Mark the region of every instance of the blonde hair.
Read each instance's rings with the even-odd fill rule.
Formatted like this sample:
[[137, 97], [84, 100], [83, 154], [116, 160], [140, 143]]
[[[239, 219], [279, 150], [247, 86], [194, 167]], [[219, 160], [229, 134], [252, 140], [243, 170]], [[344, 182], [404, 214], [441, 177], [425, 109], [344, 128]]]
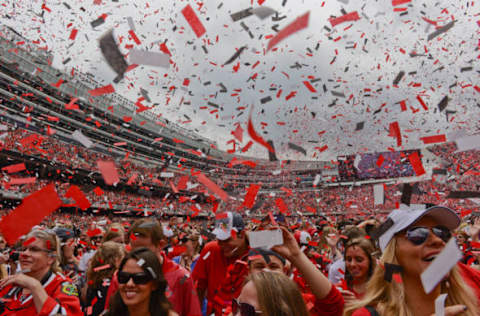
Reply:
[[[99, 288], [105, 278], [111, 278], [117, 268], [116, 266], [116, 262], [123, 258], [125, 254], [124, 246], [118, 243], [111, 241], [107, 241], [100, 246], [97, 250], [92, 258], [89, 263], [87, 273], [87, 280], [92, 282], [88, 285], [94, 288]], [[95, 271], [96, 268], [109, 264], [109, 267], [98, 271]]]
[[61, 254], [60, 248], [60, 244], [59, 240], [57, 236], [54, 232], [48, 232], [44, 230], [38, 229], [33, 230], [27, 235], [26, 240], [31, 239], [29, 238], [34, 237], [43, 241], [48, 244], [48, 241], [50, 244], [49, 251], [49, 256], [53, 257], [54, 261], [51, 266], [51, 270], [56, 273], [61, 273], [62, 269], [60, 268]]
[[254, 285], [256, 289], [259, 305], [263, 315], [288, 316], [309, 316], [308, 312], [300, 291], [295, 283], [283, 274], [276, 272], [263, 272], [253, 273], [248, 277], [246, 282], [251, 281]]
[[[411, 308], [406, 304], [405, 297], [405, 290], [403, 284], [394, 281], [390, 282], [385, 281], [383, 268], [378, 264], [367, 286], [367, 290], [363, 299], [356, 302], [346, 308], [344, 315], [348, 316], [352, 315], [355, 310], [367, 306], [374, 306], [380, 315], [409, 316], [413, 315]], [[459, 304], [469, 307], [462, 315], [475, 316], [479, 314], [477, 306], [477, 299], [472, 290], [465, 282], [460, 273], [457, 265], [451, 270], [448, 279], [440, 284], [442, 293], [448, 294], [445, 304], [447, 306]], [[381, 263], [388, 263], [399, 264], [395, 254], [397, 243], [394, 237], [387, 246], [380, 260]]]

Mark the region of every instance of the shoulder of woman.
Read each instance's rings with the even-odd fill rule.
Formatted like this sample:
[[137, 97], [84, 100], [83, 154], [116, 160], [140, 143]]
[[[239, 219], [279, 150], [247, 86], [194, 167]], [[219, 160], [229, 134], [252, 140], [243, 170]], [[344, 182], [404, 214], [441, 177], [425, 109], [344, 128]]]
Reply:
[[171, 310], [169, 310], [168, 316], [178, 316], [178, 315], [175, 311]]

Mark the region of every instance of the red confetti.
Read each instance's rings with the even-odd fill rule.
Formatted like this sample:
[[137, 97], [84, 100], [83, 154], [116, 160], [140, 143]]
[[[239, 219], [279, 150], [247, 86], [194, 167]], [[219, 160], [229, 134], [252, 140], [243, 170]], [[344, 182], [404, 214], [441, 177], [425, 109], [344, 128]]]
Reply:
[[73, 30], [72, 28], [72, 30], [69, 37], [70, 40], [75, 40], [76, 36], [77, 36], [78, 30], [74, 28]]
[[[23, 199], [22, 203], [16, 209], [1, 218], [0, 225], [0, 231], [9, 245], [14, 244], [19, 237], [28, 233], [32, 227], [39, 224], [44, 218], [52, 213], [62, 205], [62, 202], [56, 193], [54, 185], [50, 184], [36, 192]], [[39, 207], [40, 204], [43, 207]]]
[[98, 228], [97, 228], [93, 230], [89, 230], [85, 233], [91, 238], [97, 236], [102, 235], [102, 231]]
[[99, 266], [94, 268], [93, 271], [96, 272], [108, 269], [110, 268], [110, 264], [105, 264], [107, 265]]
[[360, 18], [357, 11], [354, 11], [352, 12], [336, 18], [330, 18], [329, 20], [332, 26], [333, 27], [334, 27], [339, 24], [350, 21], [356, 21], [360, 19]]
[[397, 146], [401, 146], [402, 144], [402, 138], [399, 125], [398, 122], [394, 122], [390, 124], [390, 130], [391, 136], [395, 137], [397, 140]]
[[243, 153], [246, 152], [250, 149], [253, 144], [253, 141], [249, 141], [245, 147], [241, 149], [242, 154]]
[[281, 198], [277, 198], [275, 201], [275, 203], [279, 209], [281, 213], [285, 214], [286, 213], [288, 212], [288, 209], [283, 199]]
[[253, 207], [255, 200], [256, 197], [261, 186], [256, 184], [250, 184], [250, 185], [244, 199], [243, 205], [247, 208], [251, 209]]
[[67, 191], [65, 195], [65, 197], [72, 198], [76, 203], [76, 204], [80, 209], [85, 211], [87, 209], [91, 206], [91, 204], [79, 187], [75, 185], [72, 185]]
[[18, 163], [20, 164], [15, 164], [7, 166], [2, 168], [2, 171], [5, 171], [10, 174], [13, 173], [19, 172], [27, 169], [24, 163]]
[[268, 51], [275, 46], [284, 39], [289, 36], [296, 32], [300, 31], [308, 26], [309, 16], [309, 12], [308, 12], [303, 15], [299, 17], [279, 32], [278, 31], [277, 35], [270, 40], [267, 46], [267, 51]]
[[109, 85], [101, 87], [91, 90], [88, 91], [91, 96], [98, 96], [106, 94], [114, 93], [115, 91], [114, 87], [110, 84]]
[[23, 243], [23, 246], [26, 247], [34, 242], [35, 242], [36, 238], [32, 236], [32, 237], [27, 240]]
[[239, 124], [236, 129], [230, 133], [240, 142], [243, 142], [243, 130]]
[[200, 173], [200, 174], [196, 176], [198, 181], [214, 193], [221, 199], [226, 202], [228, 201], [228, 194], [223, 190], [215, 183], [208, 178], [202, 173]]
[[417, 99], [422, 106], [425, 111], [428, 111], [428, 107], [427, 106], [421, 97], [422, 96], [417, 95]]
[[423, 144], [428, 144], [437, 143], [446, 142], [446, 137], [443, 133], [442, 135], [438, 135], [425, 137], [419, 138], [425, 143]]
[[97, 196], [100, 196], [104, 194], [104, 192], [100, 187], [96, 187], [93, 191]]
[[384, 161], [384, 159], [383, 155], [380, 154], [378, 158], [376, 163], [378, 167], [381, 167]]
[[108, 185], [112, 185], [119, 182], [120, 181], [117, 170], [115, 166], [114, 162], [108, 161], [104, 161], [98, 160], [97, 162], [97, 166], [101, 173], [106, 184]]
[[315, 93], [318, 91], [311, 85], [309, 81], [303, 81], [304, 84], [310, 92]]
[[196, 14], [190, 5], [187, 5], [181, 12], [185, 18], [196, 35], [197, 37], [201, 37], [206, 31], [206, 30]]
[[133, 30], [129, 30], [128, 32], [129, 34], [137, 45], [140, 45], [141, 43], [141, 42]]
[[7, 183], [10, 185], [18, 185], [27, 184], [31, 184], [36, 182], [36, 178], [34, 177], [29, 177], [25, 178], [13, 178]]
[[248, 123], [248, 132], [250, 136], [253, 140], [266, 148], [269, 152], [274, 153], [274, 150], [271, 145], [264, 140], [261, 136], [257, 134], [253, 126], [252, 120], [251, 119], [251, 115], [250, 115]]
[[413, 153], [408, 156], [408, 157], [413, 168], [417, 176], [420, 176], [426, 173], [424, 169], [420, 158], [417, 151]]
[[409, 3], [412, 1], [410, 0], [392, 0], [392, 6], [396, 6], [404, 4]]

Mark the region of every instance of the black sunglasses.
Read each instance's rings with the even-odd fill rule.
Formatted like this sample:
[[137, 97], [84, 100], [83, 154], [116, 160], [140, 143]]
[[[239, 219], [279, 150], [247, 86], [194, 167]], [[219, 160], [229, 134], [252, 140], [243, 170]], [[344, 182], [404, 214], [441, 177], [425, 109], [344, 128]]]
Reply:
[[406, 230], [406, 238], [415, 245], [420, 245], [424, 243], [428, 238], [431, 230], [435, 236], [439, 237], [442, 241], [447, 242], [451, 237], [451, 233], [448, 228], [444, 226], [429, 227], [415, 226], [417, 227], [412, 227]]
[[256, 311], [254, 307], [254, 306], [251, 305], [247, 303], [239, 303], [236, 299], [232, 299], [232, 312], [233, 316], [237, 316], [238, 312], [240, 316], [254, 316], [258, 314], [261, 314], [261, 311]]
[[152, 276], [149, 274], [144, 272], [138, 273], [128, 273], [123, 271], [119, 271], [117, 277], [118, 277], [118, 281], [120, 284], [124, 284], [128, 283], [128, 282], [131, 278], [135, 284], [140, 285], [145, 284], [153, 280]]

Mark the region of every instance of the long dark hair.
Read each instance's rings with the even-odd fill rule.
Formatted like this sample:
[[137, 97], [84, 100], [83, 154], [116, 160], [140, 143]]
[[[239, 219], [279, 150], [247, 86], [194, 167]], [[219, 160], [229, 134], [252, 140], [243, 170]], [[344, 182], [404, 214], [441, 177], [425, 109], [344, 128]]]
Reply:
[[[162, 271], [162, 267], [156, 254], [147, 248], [142, 247], [132, 251], [125, 256], [120, 264], [119, 271], [122, 271], [125, 264], [129, 259], [139, 260], [143, 259], [144, 263], [141, 268], [147, 273], [151, 274], [150, 268], [157, 277], [153, 280], [157, 287], [150, 295], [149, 310], [151, 316], [167, 316], [170, 309], [170, 304], [165, 295], [167, 284]], [[119, 291], [117, 291], [110, 302], [109, 311], [105, 314], [108, 316], [129, 316], [128, 308], [123, 301], [120, 295]]]

